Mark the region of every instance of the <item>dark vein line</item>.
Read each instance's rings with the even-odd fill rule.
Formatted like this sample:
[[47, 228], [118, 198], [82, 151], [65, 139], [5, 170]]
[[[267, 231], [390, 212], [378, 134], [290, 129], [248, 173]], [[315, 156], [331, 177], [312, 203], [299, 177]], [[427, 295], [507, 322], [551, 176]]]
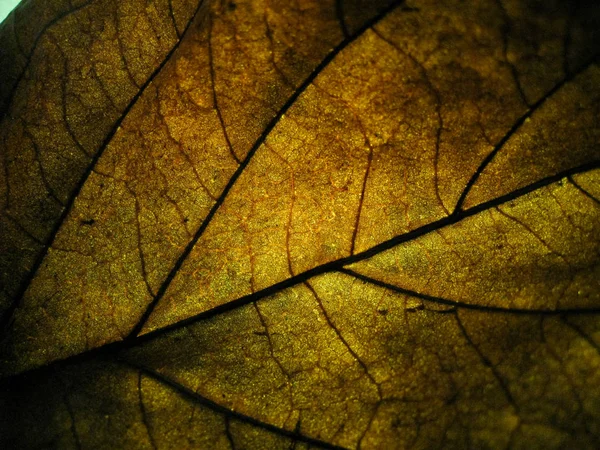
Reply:
[[283, 366], [279, 358], [276, 357], [274, 351], [274, 347], [271, 334], [264, 316], [259, 307], [257, 302], [254, 302], [253, 305], [258, 317], [262, 327], [265, 331], [265, 336], [267, 339], [269, 350], [270, 355], [280, 370], [283, 375], [287, 378], [288, 382], [290, 381], [290, 376]]
[[570, 176], [569, 175], [568, 180], [569, 182], [584, 195], [593, 201], [600, 205], [600, 199], [599, 199], [595, 197], [589, 192], [581, 186]]
[[336, 0], [335, 5], [336, 14], [344, 39], [349, 39], [350, 35], [345, 19], [343, 3], [344, 0]]
[[114, 112], [118, 113], [119, 108], [117, 106], [109, 91], [106, 86], [105, 82], [102, 79], [98, 74], [95, 65], [90, 70], [90, 77], [94, 79], [105, 97], [113, 108]]
[[[179, 329], [196, 322], [206, 320], [232, 310], [277, 293], [285, 289], [298, 285], [311, 278], [328, 272], [339, 271], [345, 266], [370, 258], [384, 251], [392, 248], [400, 244], [414, 240], [424, 235], [454, 224], [479, 213], [516, 199], [536, 190], [560, 180], [570, 175], [600, 168], [600, 160], [598, 160], [560, 173], [543, 179], [505, 195], [452, 215], [441, 219], [390, 239], [357, 254], [342, 258], [320, 265], [256, 292], [236, 299], [162, 328], [137, 337], [132, 343], [150, 339], [175, 329]], [[571, 313], [598, 313], [596, 309], [570, 310]]]
[[49, 29], [64, 19], [94, 3], [94, 0], [91, 0], [83, 4], [56, 17], [46, 24], [38, 34], [35, 39], [23, 68], [15, 81], [5, 102], [4, 106], [0, 108], [0, 120], [2, 120], [5, 116], [13, 102], [15, 93], [30, 65], [34, 54], [41, 39]]
[[297, 442], [295, 441], [291, 441], [289, 447], [288, 445], [288, 450], [295, 450], [297, 447]]
[[230, 421], [229, 417], [226, 416], [224, 420], [225, 434], [232, 450], [235, 450], [235, 443], [232, 435], [230, 429]]
[[73, 208], [75, 201], [92, 172], [98, 161], [101, 157], [124, 120], [145, 91], [162, 70], [178, 48], [188, 30], [198, 14], [205, 0], [200, 1], [194, 13], [188, 22], [182, 35], [182, 39], [178, 41], [148, 78], [137, 93], [131, 100], [121, 115], [107, 135], [89, 164], [85, 172], [69, 198], [63, 212], [54, 226], [48, 238], [44, 247], [38, 256], [30, 271], [28, 276], [23, 280], [17, 294], [0, 319], [0, 335], [6, 332], [15, 311], [18, 307], [30, 283], [34, 279], [59, 231], [63, 223]]
[[141, 210], [138, 198], [134, 191], [125, 183], [124, 184], [125, 188], [130, 194], [134, 198], [135, 210], [136, 238], [137, 242], [138, 256], [140, 260], [141, 272], [147, 291], [151, 297], [155, 294], [152, 289], [148, 280], [148, 273], [146, 267], [146, 261], [145, 254], [142, 247], [142, 232], [140, 220]]
[[27, 137], [30, 141], [32, 145], [35, 155], [35, 159], [39, 169], [40, 175], [41, 180], [49, 195], [61, 208], [65, 206], [54, 190], [46, 176], [46, 172], [42, 162], [42, 153], [39, 148], [33, 135], [29, 131], [26, 124], [23, 124], [23, 135]]
[[[383, 401], [380, 393], [380, 401], [376, 405], [371, 414], [367, 425], [362, 432], [357, 442], [356, 450], [361, 450], [363, 447], [363, 442], [365, 438], [370, 431], [374, 421], [381, 407]], [[407, 448], [411, 448], [408, 445]]]
[[490, 313], [508, 313], [518, 315], [551, 316], [570, 314], [582, 314], [593, 313], [600, 314], [600, 308], [583, 308], [561, 309], [553, 310], [545, 309], [507, 308], [476, 304], [472, 304], [461, 301], [452, 300], [421, 293], [381, 281], [346, 268], [343, 268], [338, 271], [367, 283], [378, 286], [404, 295], [408, 295], [417, 298], [430, 302], [447, 306]]
[[[561, 358], [560, 351], [557, 351], [553, 345], [546, 339], [546, 332], [543, 318], [540, 322], [540, 333], [541, 341], [549, 355], [553, 358], [560, 367], [562, 374], [567, 380], [570, 388], [571, 394], [576, 400], [580, 411], [584, 409], [584, 402], [581, 397], [577, 384], [571, 375], [570, 371], [564, 358]], [[587, 422], [584, 426], [587, 432], [590, 432]]]
[[119, 357], [120, 362], [134, 369], [139, 371], [165, 385], [170, 387], [194, 402], [199, 404], [219, 414], [223, 414], [227, 418], [232, 418], [241, 422], [260, 428], [264, 430], [283, 437], [328, 449], [340, 450], [344, 448], [317, 439], [305, 436], [296, 431], [290, 431], [256, 419], [252, 417], [230, 409], [207, 398], [172, 379], [152, 369], [140, 364]]
[[130, 68], [128, 58], [127, 58], [121, 32], [121, 16], [119, 8], [119, 4], [117, 2], [115, 10], [116, 36], [117, 44], [118, 42], [120, 60], [121, 60], [124, 69], [128, 76], [129, 80], [134, 87], [141, 89]]
[[571, 322], [565, 317], [563, 317], [563, 323], [571, 328], [593, 348], [600, 356], [600, 345], [593, 340], [582, 328], [575, 324]]
[[[70, 426], [70, 430], [76, 445], [77, 449], [81, 450], [82, 446], [80, 438], [77, 429], [75, 419], [75, 414], [72, 406], [68, 396], [68, 391], [65, 391], [63, 395], [63, 400], [70, 418], [71, 425]], [[64, 389], [69, 389], [66, 385]]]
[[452, 215], [443, 218], [390, 239], [372, 247], [356, 255], [340, 259], [341, 266], [351, 264], [371, 257], [375, 255], [405, 242], [413, 240], [423, 235], [440, 229], [447, 226], [452, 225], [474, 215], [511, 201], [556, 182], [568, 176], [589, 171], [600, 168], [600, 159], [576, 167], [568, 169], [551, 176], [544, 178], [506, 194], [496, 198], [467, 209], [456, 212]]
[[[316, 83], [314, 83], [314, 87], [318, 89], [320, 93], [333, 99], [334, 101], [343, 103], [345, 108], [353, 115], [357, 127], [359, 127], [364, 139], [364, 144], [368, 149], [367, 163], [362, 180], [361, 186], [361, 190], [359, 198], [357, 211], [355, 217], [353, 230], [350, 245], [350, 255], [354, 254], [356, 244], [356, 240], [359, 234], [359, 230], [364, 202], [365, 195], [373, 160], [374, 152], [373, 146], [369, 138], [364, 125], [361, 120], [360, 115], [350, 103], [332, 94], [324, 89]], [[372, 27], [372, 31], [377, 35], [378, 33], [376, 29]], [[330, 176], [330, 182], [333, 183]], [[288, 255], [289, 253], [289, 244], [288, 246]], [[295, 274], [290, 271], [293, 276]]]
[[562, 253], [555, 249], [537, 232], [526, 222], [508, 213], [497, 207], [495, 210], [502, 216], [516, 224], [518, 226], [526, 230], [529, 235], [533, 236], [549, 253], [559, 257], [567, 266], [572, 266]]
[[468, 182], [465, 188], [461, 194], [457, 203], [453, 214], [459, 213], [462, 209], [464, 203], [470, 191], [479, 178], [482, 173], [508, 141], [513, 137], [526, 121], [529, 118], [550, 98], [564, 86], [571, 81], [578, 75], [582, 73], [594, 64], [600, 55], [597, 54], [592, 58], [586, 64], [577, 71], [570, 74], [558, 83], [543, 96], [531, 106], [529, 110], [519, 118], [502, 138], [494, 147], [490, 153], [486, 156]]
[[424, 65], [411, 54], [405, 51], [394, 42], [385, 36], [378, 30], [374, 28], [372, 32], [395, 50], [395, 51], [411, 60], [418, 68], [428, 89], [432, 94], [435, 100], [435, 107], [437, 122], [434, 161], [434, 176], [435, 194], [439, 204], [448, 216], [450, 213], [441, 198], [439, 186], [439, 161], [441, 140], [442, 132], [444, 128], [444, 123], [441, 111], [442, 102], [439, 90], [434, 86]]
[[504, 61], [508, 65], [519, 95], [522, 101], [527, 107], [531, 107], [531, 106], [523, 90], [519, 77], [516, 66], [508, 60], [508, 47], [510, 34], [512, 30], [512, 26], [510, 16], [503, 3], [502, 0], [497, 0], [497, 4], [504, 18], [504, 26], [502, 30], [503, 40], [503, 49], [502, 49]]
[[228, 148], [231, 155], [238, 165], [242, 163], [241, 162], [234, 150], [228, 134], [227, 130], [218, 101], [215, 82], [216, 76], [214, 66], [214, 56], [212, 43], [213, 25], [212, 17], [209, 21], [208, 29], [208, 52], [210, 73], [213, 102], [216, 113]]
[[296, 197], [295, 190], [295, 181], [294, 174], [292, 170], [290, 170], [291, 184], [290, 190], [292, 193], [291, 197], [289, 210], [286, 227], [286, 254], [288, 270], [291, 276], [293, 276], [295, 272], [294, 272], [292, 264], [292, 258], [290, 248], [290, 242], [292, 226], [293, 214]]
[[48, 32], [48, 40], [52, 42], [56, 48], [57, 51], [61, 54], [63, 61], [63, 73], [61, 79], [61, 101], [62, 119], [65, 125], [65, 128], [72, 141], [80, 152], [89, 159], [91, 156], [85, 149], [75, 134], [68, 117], [67, 108], [68, 81], [69, 69], [68, 65], [69, 61], [64, 51], [59, 44], [59, 43], [54, 37], [52, 33]]
[[[13, 36], [16, 44], [21, 55], [25, 57], [26, 61], [29, 56], [28, 52], [25, 49], [17, 32], [16, 25], [16, 13], [11, 13], [5, 20], [11, 19], [11, 27]], [[0, 29], [2, 25], [9, 23], [7, 22], [0, 23]], [[21, 4], [23, 3], [25, 2], [21, 2]], [[31, 50], [33, 50], [33, 46]], [[4, 25], [7, 26], [9, 25]]]
[[4, 217], [8, 219], [11, 222], [23, 233], [29, 238], [36, 243], [43, 246], [43, 242], [34, 235], [21, 224], [16, 218], [12, 216], [12, 214], [6, 211], [4, 211]]
[[[373, 157], [373, 148], [365, 133], [365, 137], [369, 148], [369, 152], [368, 156], [367, 165], [363, 179], [359, 203], [354, 226], [353, 234], [351, 239], [351, 243], [350, 254], [354, 254], [356, 239], [358, 234], [362, 212], [363, 208], [364, 200], [368, 178], [370, 174], [371, 170], [372, 163]], [[364, 135], [364, 129], [363, 132]]]
[[169, 0], [168, 4], [169, 8], [169, 12], [170, 18], [172, 22], [178, 39], [181, 39], [181, 35], [175, 18], [174, 13], [173, 7], [172, 0]]
[[276, 45], [273, 32], [270, 25], [269, 20], [268, 13], [269, 9], [265, 8], [263, 19], [265, 26], [266, 35], [269, 41], [269, 49], [270, 61], [275, 71], [280, 77], [283, 82], [292, 90], [297, 89], [293, 82], [289, 80], [289, 79], [281, 69], [278, 64], [276, 60]]
[[140, 410], [142, 417], [142, 422], [145, 428], [151, 445], [154, 450], [158, 448], [155, 441], [151, 431], [150, 423], [149, 423], [146, 409], [143, 398], [142, 387], [142, 373], [141, 370], [138, 374], [138, 401]]
[[333, 322], [323, 304], [322, 300], [313, 287], [307, 280], [303, 284], [309, 289], [319, 306], [328, 325], [334, 332], [347, 350], [353, 358], [359, 365], [369, 380], [375, 387], [380, 401], [383, 397], [382, 396], [381, 387], [370, 372], [366, 364], [362, 360], [359, 355], [355, 352], [334, 323]]
[[[193, 172], [197, 182], [200, 187], [205, 193], [206, 195], [214, 201], [216, 201], [216, 198], [208, 188], [202, 179], [198, 171], [197, 165], [192, 160], [192, 159], [182, 144], [172, 134], [170, 127], [165, 123], [163, 114], [161, 113], [166, 132], [169, 138], [177, 148]], [[168, 179], [168, 175], [160, 168], [156, 165], [156, 161], [151, 161], [155, 170], [161, 173], [166, 183]], [[172, 202], [174, 207], [179, 211], [180, 207], [176, 202]], [[183, 95], [178, 88], [178, 94]]]
[[518, 415], [519, 412], [519, 408], [504, 379], [500, 375], [496, 368], [492, 363], [472, 340], [465, 328], [458, 314], [455, 314], [457, 324], [467, 343], [471, 346], [478, 356], [481, 362], [488, 368], [489, 368], [505, 395], [508, 401]]
[[440, 153], [441, 137], [443, 129], [443, 118], [441, 112], [441, 101], [439, 93], [433, 86], [427, 74], [423, 69], [424, 76], [427, 83], [433, 91], [436, 98], [436, 113], [438, 120], [438, 124], [436, 132], [435, 152], [434, 159], [434, 178], [436, 198], [446, 214], [450, 214], [442, 199], [440, 193], [440, 186], [439, 165]]
[[223, 203], [231, 190], [251, 160], [258, 149], [265, 141], [268, 136], [282, 118], [302, 94], [312, 83], [315, 79], [335, 58], [338, 54], [370, 28], [403, 2], [403, 0], [397, 0], [374, 17], [349, 38], [344, 40], [328, 53], [325, 57], [290, 97], [266, 127], [232, 176], [206, 217], [185, 249], [177, 260], [159, 289], [156, 296], [148, 306], [138, 322], [127, 337], [128, 341], [139, 335], [147, 321], [185, 261]]
[[[193, 324], [210, 319], [268, 297], [286, 289], [300, 284], [313, 277], [331, 272], [349, 272], [343, 267], [370, 258], [397, 245], [414, 240], [421, 236], [439, 230], [479, 213], [516, 199], [568, 176], [600, 168], [599, 160], [538, 181], [513, 192], [456, 214], [395, 237], [358, 254], [338, 259], [313, 268], [256, 292], [236, 299], [164, 327], [139, 336], [120, 341], [115, 341], [72, 356], [50, 362], [46, 365], [29, 369], [17, 374], [8, 376], [8, 378], [17, 377], [28, 373], [44, 371], [56, 365], [69, 364], [90, 360], [101, 355], [113, 355], [125, 349], [132, 348]], [[449, 305], [491, 312], [501, 312], [515, 314], [529, 314], [533, 315], [548, 314], [570, 314], [579, 315], [600, 314], [600, 309], [572, 309], [553, 312], [544, 310], [540, 311], [512, 309], [503, 309], [499, 311], [492, 307], [479, 307], [474, 305], [462, 304], [456, 306], [454, 302]], [[441, 302], [442, 299], [427, 296], [426, 300]], [[386, 284], [390, 289], [397, 290], [402, 289], [395, 286]], [[403, 292], [413, 295], [413, 292], [404, 290]], [[414, 293], [417, 297], [425, 294]], [[373, 283], [383, 283], [375, 279]], [[356, 274], [357, 279], [363, 276]]]

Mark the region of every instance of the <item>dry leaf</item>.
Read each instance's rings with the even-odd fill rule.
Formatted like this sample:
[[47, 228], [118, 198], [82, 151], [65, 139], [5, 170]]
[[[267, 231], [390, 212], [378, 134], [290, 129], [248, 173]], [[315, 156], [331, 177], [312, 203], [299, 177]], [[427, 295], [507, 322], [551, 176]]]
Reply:
[[458, 1], [349, 1], [33, 0], [20, 6], [0, 27], [0, 143], [2, 155], [1, 278], [0, 444], [15, 448], [595, 448], [600, 435], [600, 7], [592, 1], [569, 2], [520, 0]]

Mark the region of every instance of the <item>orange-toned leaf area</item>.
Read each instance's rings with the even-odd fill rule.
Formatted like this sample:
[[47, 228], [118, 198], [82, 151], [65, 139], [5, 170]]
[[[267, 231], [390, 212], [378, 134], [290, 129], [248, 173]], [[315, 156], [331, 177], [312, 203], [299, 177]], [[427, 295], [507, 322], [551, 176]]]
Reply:
[[25, 0], [0, 26], [0, 448], [13, 449], [430, 449], [596, 449], [600, 440], [600, 9], [598, 1], [517, 0]]

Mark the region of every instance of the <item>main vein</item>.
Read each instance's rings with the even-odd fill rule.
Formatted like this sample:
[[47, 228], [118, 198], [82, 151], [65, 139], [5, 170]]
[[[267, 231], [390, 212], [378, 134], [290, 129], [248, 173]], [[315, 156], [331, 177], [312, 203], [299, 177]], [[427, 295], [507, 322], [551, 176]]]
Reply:
[[176, 330], [182, 329], [193, 324], [204, 321], [274, 295], [288, 288], [301, 284], [314, 277], [333, 272], [340, 272], [354, 276], [358, 279], [403, 293], [413, 295], [426, 300], [458, 307], [468, 307], [472, 309], [484, 309], [489, 312], [499, 312], [521, 314], [593, 314], [600, 313], [597, 309], [579, 309], [551, 311], [533, 309], [531, 313], [513, 309], [500, 310], [472, 307], [464, 303], [425, 295], [406, 290], [356, 273], [344, 267], [368, 259], [396, 246], [416, 239], [429, 233], [435, 232], [445, 227], [451, 226], [477, 214], [515, 200], [541, 188], [552, 184], [564, 178], [593, 170], [600, 169], [600, 160], [596, 160], [543, 179], [497, 198], [471, 208], [456, 213], [383, 242], [365, 251], [323, 264], [284, 280], [261, 290], [220, 305], [162, 328], [144, 334], [120, 341], [112, 342], [64, 359], [52, 361], [45, 366], [30, 369], [7, 378], [17, 377], [33, 372], [51, 370], [55, 365], [72, 364], [90, 360], [101, 355], [114, 355], [158, 338]]
[[141, 364], [122, 358], [118, 358], [118, 361], [142, 373], [175, 390], [192, 401], [201, 405], [217, 413], [222, 414], [227, 417], [249, 424], [267, 431], [292, 440], [306, 443], [310, 445], [315, 445], [322, 448], [340, 450], [344, 448], [320, 440], [303, 435], [296, 431], [292, 431], [261, 421], [242, 413], [233, 410], [213, 401], [165, 375], [153, 369]]
[[18, 307], [31, 282], [37, 274], [62, 225], [73, 209], [76, 200], [96, 165], [126, 117], [148, 87], [162, 70], [179, 47], [191, 25], [194, 21], [205, 0], [200, 0], [194, 13], [188, 22], [182, 36], [161, 62], [159, 66], [155, 69], [131, 100], [111, 129], [103, 141], [98, 150], [90, 162], [79, 182], [71, 194], [60, 216], [52, 230], [43, 248], [36, 259], [28, 276], [24, 278], [11, 304], [4, 313], [0, 319], [0, 333], [5, 332], [9, 325], [15, 311]]
[[178, 272], [224, 202], [233, 187], [265, 140], [281, 119], [316, 78], [335, 58], [338, 54], [383, 18], [391, 11], [404, 2], [399, 0], [392, 3], [367, 22], [353, 34], [345, 39], [333, 49], [332, 49], [288, 99], [262, 132], [232, 176], [220, 195], [190, 241], [173, 266], [158, 290], [156, 295], [149, 304], [138, 322], [128, 335], [126, 340], [132, 339], [139, 335], [154, 310], [162, 298]]

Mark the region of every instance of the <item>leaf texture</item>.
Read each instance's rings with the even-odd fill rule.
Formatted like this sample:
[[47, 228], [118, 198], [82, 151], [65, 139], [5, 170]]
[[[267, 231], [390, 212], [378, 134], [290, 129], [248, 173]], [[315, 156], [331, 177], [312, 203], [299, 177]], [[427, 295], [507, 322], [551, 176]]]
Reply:
[[2, 78], [0, 96], [3, 200], [0, 238], [2, 278], [0, 357], [0, 444], [12, 448], [594, 448], [600, 437], [600, 35], [600, 8], [592, 2], [478, 1], [241, 1], [59, 1], [23, 3], [0, 27]]
[[[36, 272], [40, 260], [64, 219], [75, 196], [126, 114], [139, 97], [141, 88], [152, 80], [178, 43], [177, 29], [184, 28], [197, 6], [182, 2], [176, 16], [165, 1], [144, 6], [144, 2], [90, 1], [72, 5], [67, 2], [40, 2], [25, 2], [3, 24], [2, 39], [8, 49], [15, 47], [14, 53], [3, 53], [3, 97], [2, 154], [3, 158], [2, 271], [2, 295], [0, 306], [3, 310], [10, 308], [11, 299], [22, 295], [28, 284], [28, 273]], [[31, 26], [27, 19], [32, 16], [37, 18]]]

